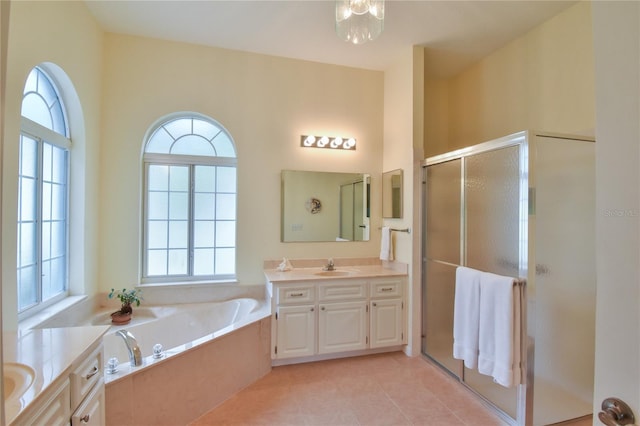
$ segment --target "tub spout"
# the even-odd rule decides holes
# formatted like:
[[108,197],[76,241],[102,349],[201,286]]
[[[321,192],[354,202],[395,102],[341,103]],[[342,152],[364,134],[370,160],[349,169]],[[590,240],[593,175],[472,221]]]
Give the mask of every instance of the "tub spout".
[[130,366],[138,366],[142,365],[142,355],[141,350],[133,334],[126,330],[119,330],[115,333],[123,338],[129,354]]

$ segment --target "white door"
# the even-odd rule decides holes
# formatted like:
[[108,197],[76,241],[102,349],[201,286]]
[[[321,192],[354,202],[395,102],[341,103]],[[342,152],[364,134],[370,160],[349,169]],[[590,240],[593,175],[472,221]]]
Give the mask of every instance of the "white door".
[[310,356],[315,354],[315,309],[313,305],[303,305],[301,306],[291,306],[279,307],[277,313],[277,343],[275,351],[278,359],[295,357]]
[[370,329],[371,340],[370,347],[375,348],[399,345],[403,342],[402,299],[390,299],[388,300],[376,300],[371,302]]
[[321,304],[319,307],[318,338],[319,342],[318,353],[320,354],[367,349],[367,301],[356,301],[354,302],[330,303]]

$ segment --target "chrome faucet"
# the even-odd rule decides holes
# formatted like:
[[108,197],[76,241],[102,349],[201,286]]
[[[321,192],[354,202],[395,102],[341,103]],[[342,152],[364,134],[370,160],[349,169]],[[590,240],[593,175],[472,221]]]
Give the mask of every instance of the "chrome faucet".
[[141,350],[133,334],[128,331],[123,329],[124,330],[119,330],[115,333],[123,338],[129,354],[130,366],[138,366],[142,365],[142,355]]
[[327,266],[326,264],[323,268],[324,271],[331,271],[335,270],[335,267],[334,262],[332,258],[329,258],[328,261]]

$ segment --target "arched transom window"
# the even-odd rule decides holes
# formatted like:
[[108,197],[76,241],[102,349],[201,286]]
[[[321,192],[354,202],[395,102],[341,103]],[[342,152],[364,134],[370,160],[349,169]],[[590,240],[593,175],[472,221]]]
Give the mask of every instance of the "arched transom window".
[[236,155],[233,140],[229,134],[220,124],[209,118],[194,114],[182,114],[170,118],[153,128],[146,142],[143,157],[145,174],[144,183],[144,201],[143,282],[222,280],[235,278],[236,210],[237,181],[236,176]]

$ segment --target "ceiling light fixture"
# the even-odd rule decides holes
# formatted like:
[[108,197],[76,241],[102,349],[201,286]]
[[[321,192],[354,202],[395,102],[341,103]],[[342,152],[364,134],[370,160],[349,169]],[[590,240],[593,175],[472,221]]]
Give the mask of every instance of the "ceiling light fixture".
[[338,150],[338,149],[345,150],[356,150],[356,142],[355,138],[330,137],[326,136],[301,135],[301,147],[326,148]]
[[336,22],[335,27],[338,37],[354,44],[362,44],[375,39],[380,35],[384,28],[384,0],[336,0]]

